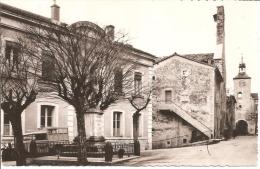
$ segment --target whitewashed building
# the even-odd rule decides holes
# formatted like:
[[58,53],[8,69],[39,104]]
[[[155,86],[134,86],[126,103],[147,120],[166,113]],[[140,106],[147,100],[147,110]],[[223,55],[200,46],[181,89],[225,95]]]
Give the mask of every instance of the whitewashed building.
[[[28,106],[22,114],[22,124],[23,134],[25,135],[29,133],[45,133],[49,129],[65,129],[61,132],[68,132],[68,140],[71,141],[77,136],[77,128],[75,111],[73,107],[57,97],[53,97],[53,93],[49,92],[40,91],[35,102]],[[1,57],[12,57],[15,61],[15,57],[19,57],[19,52],[17,52],[17,36],[23,35],[25,32],[24,28],[27,25],[33,26],[38,23],[45,23],[66,24],[59,21],[60,16],[59,15],[60,7],[55,4],[51,6],[51,18],[44,17],[6,4],[0,3],[1,8],[0,12],[1,18]],[[95,115],[89,115],[86,122],[87,127],[91,129],[87,131],[87,136],[103,136],[108,140],[127,142],[131,141],[133,137],[132,115],[135,111],[126,98],[122,98],[102,112]],[[132,86],[141,86],[143,82],[149,82],[152,78],[152,68],[155,58],[153,55],[130,46],[127,46],[127,54],[132,57],[138,60],[138,68],[133,73],[134,83],[140,84]],[[141,149],[151,149],[152,137],[152,107],[150,103],[147,108],[141,113],[139,138],[141,143]],[[13,140],[11,124],[2,110],[1,112],[1,138],[4,144]],[[104,29],[93,23],[86,21],[73,23],[82,25],[94,31],[93,33],[101,31],[105,32],[110,29],[109,33],[114,32],[114,26],[110,25]],[[44,69],[48,69],[49,67],[43,63],[42,68],[42,74],[48,76]]]

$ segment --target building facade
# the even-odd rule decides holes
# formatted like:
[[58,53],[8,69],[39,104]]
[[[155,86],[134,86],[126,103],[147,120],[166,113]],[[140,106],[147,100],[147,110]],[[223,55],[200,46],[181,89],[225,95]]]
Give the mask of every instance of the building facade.
[[240,135],[252,134],[256,134],[257,126],[257,118],[258,94],[256,93],[251,93],[251,77],[246,74],[246,65],[243,61],[243,58],[241,62],[239,65],[239,71],[237,76],[233,78],[234,86],[234,94],[237,101],[237,105],[235,111],[236,131],[237,134]]
[[215,53],[207,54],[198,54],[180,55],[176,53],[170,56],[161,59],[155,64],[154,69],[155,78],[154,81],[155,90],[154,94],[153,115],[153,147],[156,148],[173,147],[184,146],[197,141],[215,138],[223,138],[225,130],[232,130],[230,126],[232,126],[232,116],[227,114],[226,81],[225,48],[225,20],[224,7],[220,5],[217,9],[217,13],[213,16],[216,23],[216,49]]
[[227,105],[226,103],[227,110],[226,114],[225,125],[224,134],[223,134],[226,139],[230,139],[235,134],[234,132],[236,129],[235,120],[235,116],[236,102],[237,104],[235,97],[232,95],[228,95],[226,101],[227,99]]
[[198,141],[214,138],[219,138],[220,132],[221,118],[225,117],[221,113],[221,92],[220,85],[223,80],[221,75],[218,69],[213,66],[213,54],[204,54],[178,55],[176,53],[161,60],[154,65],[154,82],[155,89],[153,103],[153,148],[183,146]]
[[[61,99],[55,97],[55,93],[48,91],[39,91],[36,100],[30,105],[26,109],[22,114],[22,124],[23,134],[25,135],[29,133],[44,133],[47,129],[58,128],[66,129],[68,134],[68,140],[71,141],[77,136],[77,122],[74,107]],[[122,98],[105,110],[97,115],[88,115],[86,124],[89,129],[86,133],[88,137],[99,135],[104,136],[106,140],[114,141],[129,142],[133,141],[132,115],[135,110],[128,101],[127,98]],[[51,6],[51,18],[48,18],[1,3],[1,13],[1,57],[14,56],[15,51],[16,49],[17,37],[24,35],[26,26],[33,26],[39,23],[42,24],[50,24],[64,25],[66,24],[59,21],[60,16],[59,15],[60,7],[55,4]],[[139,86],[143,86],[145,82],[151,81],[152,77],[152,67],[156,57],[148,53],[127,45],[126,53],[122,53],[122,55],[127,55],[135,60],[137,65],[133,73],[132,78],[138,77],[134,83],[138,81]],[[139,136],[142,150],[147,149],[151,149],[152,140],[152,106],[150,103],[146,109],[141,112],[141,116],[139,124],[140,128]],[[3,111],[1,111],[1,135],[3,143],[11,142],[13,140],[11,124]],[[99,31],[107,33],[108,32],[113,41],[114,33],[114,26],[110,25],[103,29],[93,23],[86,21],[73,23],[76,25],[80,25],[95,31],[92,32],[94,33]],[[50,63],[42,62],[42,76],[52,76],[48,73],[51,66]],[[133,83],[132,88],[136,87]]]

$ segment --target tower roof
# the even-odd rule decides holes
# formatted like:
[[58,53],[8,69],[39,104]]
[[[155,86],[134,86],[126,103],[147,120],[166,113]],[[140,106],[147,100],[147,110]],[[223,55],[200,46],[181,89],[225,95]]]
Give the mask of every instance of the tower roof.
[[246,64],[244,63],[240,63],[239,66],[239,68],[246,68]]
[[242,72],[240,73],[236,76],[232,79],[250,79],[252,78],[248,76],[245,72]]
[[243,55],[241,58],[241,63],[239,65],[239,71],[238,75],[233,78],[234,79],[250,79],[252,78],[247,75],[245,69],[246,71],[246,65],[243,61]]
[[239,65],[239,69],[245,69],[246,67],[246,65],[243,61],[243,54],[241,57],[241,63]]

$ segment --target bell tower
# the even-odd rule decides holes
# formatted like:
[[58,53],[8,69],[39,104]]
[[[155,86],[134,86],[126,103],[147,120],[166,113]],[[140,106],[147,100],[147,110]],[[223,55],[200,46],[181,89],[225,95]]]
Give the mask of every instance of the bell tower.
[[239,73],[241,74],[245,73],[246,69],[246,65],[243,61],[243,55],[241,58],[241,63],[239,65]]
[[236,99],[237,103],[235,111],[235,115],[236,127],[239,133],[237,134],[246,134],[253,129],[250,128],[254,125],[253,124],[249,117],[250,117],[251,109],[251,77],[249,77],[246,73],[246,65],[243,60],[243,57],[241,57],[241,61],[238,66],[239,70],[237,76],[233,77],[234,87],[234,95]]
[[[243,57],[241,57],[241,62],[240,62],[238,67],[239,69],[238,74],[237,76],[233,78],[234,82],[234,92],[236,99],[247,98],[247,96],[250,100],[251,88],[251,77],[249,77],[246,73],[246,65],[243,60]],[[238,95],[241,93],[242,93],[242,95]]]

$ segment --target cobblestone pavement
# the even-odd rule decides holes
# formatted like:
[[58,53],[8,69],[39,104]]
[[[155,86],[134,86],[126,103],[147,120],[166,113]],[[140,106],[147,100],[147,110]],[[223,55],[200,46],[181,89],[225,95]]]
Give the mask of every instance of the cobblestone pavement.
[[139,158],[120,164],[126,166],[213,166],[257,166],[257,136],[240,136],[233,139],[226,141],[222,141],[217,144],[209,145],[207,150],[207,145],[191,147],[176,148],[168,149],[150,150],[142,153],[140,158]]

